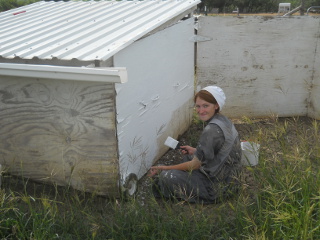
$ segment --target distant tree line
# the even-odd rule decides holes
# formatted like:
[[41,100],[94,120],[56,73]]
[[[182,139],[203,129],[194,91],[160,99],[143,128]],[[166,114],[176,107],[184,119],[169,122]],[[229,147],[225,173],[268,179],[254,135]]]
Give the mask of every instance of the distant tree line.
[[[291,3],[291,9],[300,6],[302,2],[305,10],[311,6],[320,6],[320,0],[203,0],[199,5],[199,9],[203,10],[206,6],[206,10],[210,10],[214,8],[219,9],[219,12],[231,12],[237,8],[238,8],[240,13],[264,13],[277,12],[278,10],[279,3],[284,2]],[[32,3],[36,2],[41,0],[0,0],[0,12],[15,8]]]
[[[43,1],[41,0],[0,0],[0,12],[5,11],[19,7],[33,3],[40,1]],[[46,1],[70,1],[68,0],[43,0]],[[88,0],[82,0],[85,1],[90,1]],[[98,0],[94,0],[96,1]]]
[[240,13],[269,13],[278,11],[279,3],[291,3],[291,10],[303,4],[305,11],[312,6],[320,6],[320,0],[202,0],[201,4],[199,5],[199,9],[204,10],[205,8],[209,11],[214,8],[219,9],[219,13],[227,13],[232,11],[238,8]]
[[30,4],[41,0],[0,0],[0,12],[5,11],[22,6]]

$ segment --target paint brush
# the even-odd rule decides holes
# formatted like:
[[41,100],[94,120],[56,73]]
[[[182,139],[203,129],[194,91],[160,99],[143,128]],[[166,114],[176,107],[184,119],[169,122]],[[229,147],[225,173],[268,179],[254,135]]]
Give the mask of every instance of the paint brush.
[[169,147],[176,150],[180,149],[180,146],[179,141],[176,140],[171,137],[168,137],[165,142],[164,144]]

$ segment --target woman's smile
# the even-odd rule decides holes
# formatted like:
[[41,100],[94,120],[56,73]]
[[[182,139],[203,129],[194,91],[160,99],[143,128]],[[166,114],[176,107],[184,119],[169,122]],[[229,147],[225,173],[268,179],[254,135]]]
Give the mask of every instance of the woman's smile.
[[218,104],[213,104],[206,101],[198,97],[196,100],[195,106],[196,108],[197,113],[201,121],[206,121],[210,119],[214,116],[215,112],[218,107]]

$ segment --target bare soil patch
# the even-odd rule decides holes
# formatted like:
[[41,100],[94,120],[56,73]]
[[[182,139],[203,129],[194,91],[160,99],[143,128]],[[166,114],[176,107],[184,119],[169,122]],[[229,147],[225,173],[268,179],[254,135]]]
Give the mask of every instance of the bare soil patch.
[[[304,132],[313,131],[313,119],[306,117],[287,118],[269,117],[271,118],[255,119],[232,119],[238,132],[242,141],[259,141],[259,134],[275,131],[276,128],[282,128],[285,124],[286,132],[286,139],[291,142],[298,141],[298,135],[300,131]],[[241,180],[244,187],[250,198],[254,198],[254,196],[259,187],[254,178],[253,173],[255,171],[255,167],[249,167],[251,168],[244,167]],[[196,146],[199,137],[203,129],[204,125],[197,123],[193,123],[190,127],[178,140],[184,145]],[[180,163],[182,159],[182,154],[177,150],[169,149],[156,163],[156,165],[171,165]],[[139,182],[137,197],[139,201],[143,202],[152,194],[151,189],[152,179],[146,176],[144,176]],[[268,138],[268,143],[265,147],[263,142],[259,142],[261,145],[260,151],[272,152],[276,152],[280,151],[279,142],[275,139]]]

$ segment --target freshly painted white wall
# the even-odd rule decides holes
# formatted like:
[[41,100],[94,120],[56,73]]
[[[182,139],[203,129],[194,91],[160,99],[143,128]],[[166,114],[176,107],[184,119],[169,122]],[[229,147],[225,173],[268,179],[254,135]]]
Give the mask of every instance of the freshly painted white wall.
[[198,89],[211,84],[217,84],[225,90],[227,97],[226,105],[223,112],[230,117],[239,117],[243,116],[256,117],[269,116],[273,114],[279,116],[303,116],[308,114],[320,119],[319,112],[320,108],[319,101],[320,90],[319,83],[319,27],[320,19],[308,16],[287,18],[277,17],[245,16],[247,17],[200,17],[199,22],[198,35],[208,37],[213,40],[198,43],[197,67]]
[[136,42],[114,56],[114,67],[126,66],[128,74],[128,82],[123,84],[116,84],[117,135],[118,139],[120,174],[123,180],[131,173],[136,174],[139,178],[146,173],[146,172],[156,160],[163,155],[168,148],[164,146],[164,142],[168,136],[176,138],[181,134],[186,131],[191,122],[192,110],[193,107],[192,98],[194,91],[194,44],[190,39],[194,33],[194,19],[190,19],[179,23]]

